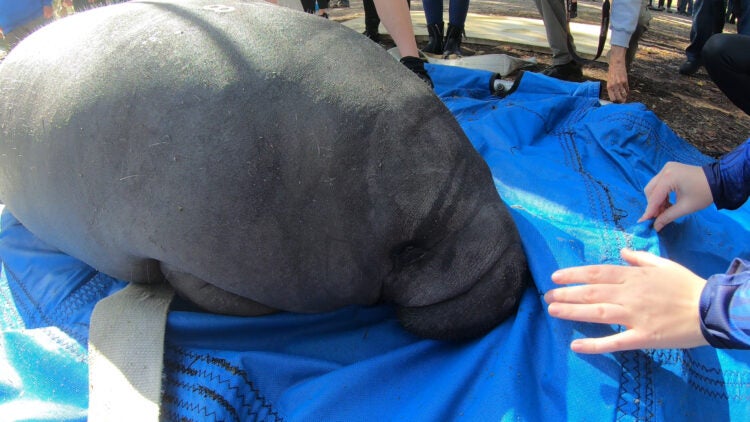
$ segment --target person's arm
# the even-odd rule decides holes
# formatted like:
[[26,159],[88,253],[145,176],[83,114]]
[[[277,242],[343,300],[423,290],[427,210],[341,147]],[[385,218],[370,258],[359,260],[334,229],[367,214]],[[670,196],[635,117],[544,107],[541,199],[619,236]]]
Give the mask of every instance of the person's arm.
[[648,253],[622,249],[621,256],[630,266],[610,265],[595,265],[560,269],[551,276],[555,283],[564,285],[582,283],[582,285],[559,288],[548,291],[544,296],[550,316],[569,320],[607,324],[617,324],[625,326],[626,330],[606,337],[575,339],[570,346],[572,350],[579,353],[604,353],[616,351],[652,348],[689,348],[708,344],[702,333],[698,309],[702,289],[707,282],[680,265]]
[[[750,195],[750,138],[747,141],[717,161],[700,167],[671,162],[667,163],[662,169],[646,186],[644,190],[647,200],[647,208],[638,223],[649,219],[655,219],[653,225],[655,230],[659,231],[666,225],[680,217],[707,207],[713,202],[720,209],[736,209],[746,201]],[[672,191],[676,193],[676,203],[672,205],[669,201],[669,195]]]
[[610,48],[608,69],[607,86],[608,95],[611,101],[618,103],[626,102],[629,92],[628,77],[626,63],[626,54],[630,39],[636,28],[641,7],[641,0],[614,0],[612,4],[610,18],[610,29],[612,34],[610,42]]
[[719,348],[750,349],[750,263],[737,257],[732,263],[726,274],[714,275],[709,278],[703,290],[700,301],[701,330],[704,336],[712,346]]
[[382,23],[394,41],[399,51],[401,57],[419,57],[419,52],[417,46],[407,2],[403,0],[373,0]]
[[719,209],[735,209],[745,203],[750,195],[750,138],[747,141],[729,153],[725,155],[719,160],[713,163],[703,166],[703,170],[705,174],[714,202]]
[[[639,218],[638,222],[654,219],[653,226],[656,231],[660,231],[663,227],[680,217],[707,207],[712,203],[713,199],[710,186],[701,167],[672,162],[668,162],[657,175],[652,178],[644,189],[647,201],[647,205],[643,215]],[[670,203],[669,196],[672,191],[677,195],[675,204]]]
[[428,73],[425,69],[424,65],[426,61],[420,58],[413,30],[408,3],[402,0],[374,0],[375,7],[381,21],[393,39],[399,51],[401,58],[400,62],[415,74],[432,88],[434,85]]
[[626,350],[666,348],[690,348],[709,344],[717,348],[750,349],[750,262],[735,258],[727,274],[713,275],[707,282],[675,262],[644,252],[636,252],[625,249],[621,251],[623,259],[631,266],[597,265],[567,268],[555,272],[552,276],[553,282],[564,285],[582,283],[582,285],[558,288],[548,291],[544,296],[550,316],[576,321],[624,325],[626,330],[606,337],[577,339],[571,343],[571,350],[580,353],[603,353]]

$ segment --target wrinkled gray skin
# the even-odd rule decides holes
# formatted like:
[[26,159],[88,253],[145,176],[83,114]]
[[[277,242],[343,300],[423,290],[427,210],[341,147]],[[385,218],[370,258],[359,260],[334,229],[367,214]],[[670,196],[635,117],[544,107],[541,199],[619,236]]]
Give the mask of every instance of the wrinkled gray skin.
[[50,244],[109,275],[132,282],[158,282],[166,278],[180,294],[209,311],[241,315],[256,315],[275,311],[322,312],[353,304],[394,303],[404,327],[423,337],[461,340],[484,334],[513,313],[529,275],[516,228],[495,189],[488,168],[445,107],[424,83],[372,42],[337,23],[264,3],[223,0],[221,7],[209,0],[131,2],[97,9],[57,21],[26,38],[0,65],[0,194],[8,209],[31,231]]

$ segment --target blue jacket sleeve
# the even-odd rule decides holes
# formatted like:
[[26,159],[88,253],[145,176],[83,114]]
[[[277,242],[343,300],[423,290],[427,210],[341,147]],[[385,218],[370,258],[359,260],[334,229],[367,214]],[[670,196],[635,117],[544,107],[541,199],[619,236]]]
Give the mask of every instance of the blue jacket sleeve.
[[750,349],[750,262],[741,259],[735,258],[726,274],[713,275],[707,281],[700,298],[700,312],[701,328],[703,335],[711,345],[718,348],[735,349]]
[[750,194],[750,138],[747,141],[729,153],[716,162],[702,166],[712,192],[714,203],[718,209],[735,209],[741,206],[747,199]]

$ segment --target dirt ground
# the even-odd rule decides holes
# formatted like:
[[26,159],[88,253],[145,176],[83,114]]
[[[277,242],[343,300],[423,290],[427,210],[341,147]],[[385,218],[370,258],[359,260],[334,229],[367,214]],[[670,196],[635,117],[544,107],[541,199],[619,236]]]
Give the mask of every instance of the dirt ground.
[[[728,100],[710,79],[703,68],[693,77],[679,76],[678,69],[685,59],[684,49],[688,45],[691,19],[674,13],[651,11],[652,17],[649,28],[643,37],[630,76],[631,94],[629,100],[643,103],[680,136],[690,142],[705,154],[716,157],[732,149],[750,136],[750,118]],[[482,14],[523,17],[540,19],[533,0],[471,0],[469,12]],[[550,62],[551,55],[499,44],[495,45],[465,44],[465,55],[477,54],[502,53],[520,57],[536,57],[540,65],[532,71],[542,71]],[[574,21],[599,25],[601,17],[601,1],[578,0],[579,16]],[[339,21],[353,18],[364,14],[360,1],[352,1],[349,9],[332,9],[331,18]],[[586,78],[606,84],[607,68],[605,61],[586,65],[584,72]],[[411,0],[412,10],[422,10],[421,1]],[[727,24],[724,31],[729,33],[736,32],[735,25]],[[602,92],[602,98],[607,100],[605,88]],[[470,38],[471,28],[465,28]],[[393,45],[385,41],[387,48]]]

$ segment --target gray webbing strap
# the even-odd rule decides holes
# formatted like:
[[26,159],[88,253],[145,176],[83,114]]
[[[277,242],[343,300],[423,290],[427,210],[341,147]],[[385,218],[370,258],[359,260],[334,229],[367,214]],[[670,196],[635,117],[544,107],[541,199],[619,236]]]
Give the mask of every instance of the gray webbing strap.
[[122,290],[98,302],[92,313],[89,337],[89,421],[133,421],[146,422],[159,420],[165,329],[168,308],[175,291],[167,284],[142,284],[130,283]]

